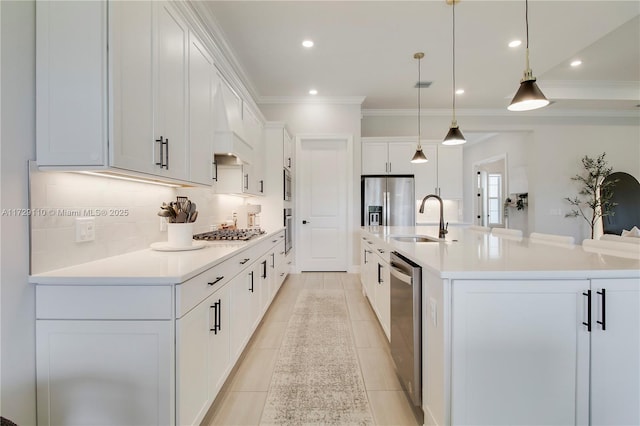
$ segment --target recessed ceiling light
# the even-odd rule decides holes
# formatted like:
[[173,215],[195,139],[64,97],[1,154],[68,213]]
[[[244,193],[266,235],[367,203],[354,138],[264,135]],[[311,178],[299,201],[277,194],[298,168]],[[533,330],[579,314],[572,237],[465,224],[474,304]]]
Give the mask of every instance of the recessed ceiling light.
[[577,67],[581,65],[582,63],[582,61],[580,60],[575,60],[570,63],[570,65],[573,67]]
[[304,40],[302,43],[303,46],[307,48],[313,47],[314,46],[314,42],[311,40]]
[[509,42],[508,46],[512,48],[514,48],[519,46],[523,43],[522,42],[521,40],[514,40],[510,42]]
[[309,94],[312,95],[317,95],[318,91],[315,89],[311,89],[310,91],[309,89]]
[[454,92],[458,95],[464,94],[465,93],[464,89],[459,89]]

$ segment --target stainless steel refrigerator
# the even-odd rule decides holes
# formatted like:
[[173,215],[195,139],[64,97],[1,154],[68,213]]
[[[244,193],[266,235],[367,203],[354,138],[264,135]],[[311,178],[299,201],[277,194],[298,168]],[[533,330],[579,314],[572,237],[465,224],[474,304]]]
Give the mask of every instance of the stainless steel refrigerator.
[[361,192],[362,196],[361,205],[361,226],[373,225],[388,226],[414,226],[416,205],[415,197],[414,176],[362,176],[361,181]]

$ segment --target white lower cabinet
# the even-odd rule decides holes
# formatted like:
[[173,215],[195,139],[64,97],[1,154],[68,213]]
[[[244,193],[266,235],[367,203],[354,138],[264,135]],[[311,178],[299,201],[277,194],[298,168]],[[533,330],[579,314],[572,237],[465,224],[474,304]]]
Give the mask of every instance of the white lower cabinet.
[[591,281],[592,317],[591,348],[591,393],[590,397],[591,405],[590,416],[592,425],[640,425],[640,282],[636,279],[598,279]]
[[380,254],[376,253],[374,260],[375,266],[375,300],[374,309],[378,317],[378,319],[385,333],[388,340],[390,340],[390,265]]
[[425,291],[423,302],[424,319],[423,342],[423,404],[426,425],[543,425],[640,425],[640,292],[638,279],[548,280],[458,280],[448,281],[425,273],[423,284]]
[[[269,261],[273,260],[272,271],[279,267],[277,253],[282,244],[281,231],[272,238],[237,253],[227,260],[182,283],[171,285],[50,285],[36,284],[36,340],[38,425],[76,425],[99,424],[126,425],[189,425],[201,423],[271,301]],[[276,292],[284,277],[277,277]]]
[[369,300],[371,305],[375,312],[387,338],[390,339],[390,269],[387,250],[378,245],[373,241],[365,237],[361,239],[361,282],[364,288],[364,292]]
[[36,321],[37,357],[37,385],[38,425],[77,425],[100,424],[125,425],[174,425],[173,398],[174,357],[173,350],[173,321],[165,320],[156,321],[68,320],[53,319]]
[[204,417],[222,385],[230,368],[229,338],[230,334],[229,313],[229,287],[225,286],[217,291],[184,316],[176,321],[176,334],[177,368],[176,373],[178,394],[177,395],[177,417],[179,425],[198,424]]
[[575,425],[588,423],[589,383],[589,332],[579,324],[586,319],[586,298],[581,294],[589,288],[588,280],[562,281],[452,281],[452,316],[451,345],[452,349],[451,424],[504,425],[533,424]]

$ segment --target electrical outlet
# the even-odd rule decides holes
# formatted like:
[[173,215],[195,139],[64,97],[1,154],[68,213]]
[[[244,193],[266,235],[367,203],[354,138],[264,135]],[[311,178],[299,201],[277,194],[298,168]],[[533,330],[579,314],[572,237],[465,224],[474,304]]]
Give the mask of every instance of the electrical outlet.
[[165,217],[160,217],[160,232],[166,232],[167,230],[167,221]]
[[95,240],[95,217],[77,217],[75,224],[76,224],[75,228],[76,234],[75,238],[75,242],[87,242]]

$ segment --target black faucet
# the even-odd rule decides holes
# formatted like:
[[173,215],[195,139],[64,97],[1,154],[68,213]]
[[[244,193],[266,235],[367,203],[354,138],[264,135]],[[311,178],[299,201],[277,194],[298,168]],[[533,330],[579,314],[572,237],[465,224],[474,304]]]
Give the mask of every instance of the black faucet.
[[[430,198],[434,198],[438,200],[440,205],[439,233],[439,238],[444,239],[448,231],[444,225],[443,210],[443,201],[438,195],[434,194],[429,194],[423,198],[419,211],[419,213],[424,213],[424,207],[426,200]],[[447,225],[448,228],[448,222]]]

